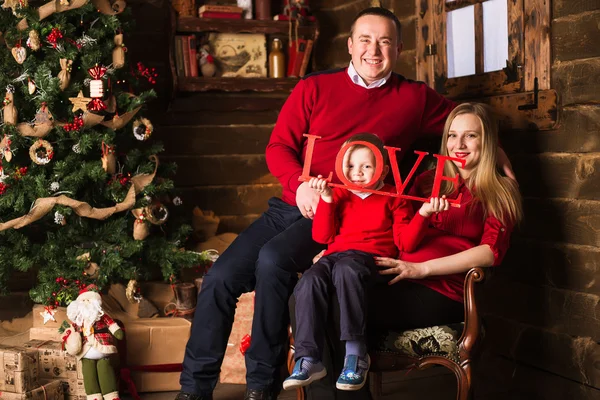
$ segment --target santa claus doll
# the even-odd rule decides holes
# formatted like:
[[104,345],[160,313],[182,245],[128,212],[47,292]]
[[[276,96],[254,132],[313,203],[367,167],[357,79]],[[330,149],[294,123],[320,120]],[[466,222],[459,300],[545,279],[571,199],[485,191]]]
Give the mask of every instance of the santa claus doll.
[[112,400],[119,399],[118,387],[114,371],[109,359],[110,355],[117,352],[113,338],[122,339],[124,334],[117,324],[103,311],[101,298],[96,285],[89,285],[80,291],[78,297],[67,306],[67,316],[73,325],[65,331],[64,342],[67,353],[75,356],[82,361],[84,384],[87,400]]

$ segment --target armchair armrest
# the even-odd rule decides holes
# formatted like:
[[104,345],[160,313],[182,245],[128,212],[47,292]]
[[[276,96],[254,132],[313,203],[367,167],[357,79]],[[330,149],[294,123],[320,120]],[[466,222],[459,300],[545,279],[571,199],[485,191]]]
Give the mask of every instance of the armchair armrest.
[[463,332],[458,341],[459,358],[462,360],[470,358],[475,347],[481,335],[481,322],[475,299],[475,284],[484,280],[485,274],[483,268],[477,267],[468,271],[464,283],[464,306],[465,316]]

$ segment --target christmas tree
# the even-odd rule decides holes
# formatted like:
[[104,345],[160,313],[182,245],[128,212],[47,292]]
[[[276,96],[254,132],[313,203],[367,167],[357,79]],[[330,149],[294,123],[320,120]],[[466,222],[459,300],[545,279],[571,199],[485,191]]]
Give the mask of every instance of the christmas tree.
[[37,285],[30,291],[33,301],[53,305],[65,305],[76,296],[80,287],[92,283],[105,288],[110,282],[146,278],[160,271],[165,279],[176,279],[179,269],[208,262],[208,255],[181,250],[191,227],[170,221],[168,209],[181,203],[180,198],[172,196],[173,182],[166,178],[174,173],[175,165],[161,165],[157,156],[164,148],[152,140],[153,123],[142,116],[144,105],[156,95],[151,87],[156,77],[154,71],[138,63],[129,66],[123,39],[129,29],[130,13],[122,0],[55,0],[38,4],[24,0],[4,0],[0,13],[0,90],[4,92],[2,125],[0,132],[0,289],[4,291],[13,272],[36,269]]

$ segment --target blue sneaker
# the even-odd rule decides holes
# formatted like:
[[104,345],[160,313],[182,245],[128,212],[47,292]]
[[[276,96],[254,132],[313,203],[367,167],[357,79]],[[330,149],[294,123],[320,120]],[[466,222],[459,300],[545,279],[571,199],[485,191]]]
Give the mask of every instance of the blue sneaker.
[[338,390],[354,391],[361,389],[366,382],[367,376],[370,366],[371,361],[369,356],[367,353],[366,359],[360,358],[356,355],[352,355],[346,356],[343,370],[340,375],[336,383],[336,386]]
[[311,362],[302,357],[297,361],[291,374],[283,383],[283,390],[289,390],[308,385],[314,381],[321,379],[326,376],[327,372],[326,369],[321,362]]

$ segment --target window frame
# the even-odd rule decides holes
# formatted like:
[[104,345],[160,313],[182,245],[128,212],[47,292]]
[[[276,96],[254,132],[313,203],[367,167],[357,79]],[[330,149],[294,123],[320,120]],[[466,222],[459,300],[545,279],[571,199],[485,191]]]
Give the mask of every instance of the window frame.
[[[417,79],[425,82],[439,92],[451,98],[486,96],[534,91],[534,80],[538,78],[538,88],[542,90],[550,88],[550,2],[543,0],[507,0],[508,42],[509,59],[506,67],[499,71],[483,72],[483,2],[489,0],[458,0],[448,3],[444,0],[416,0],[417,10]],[[447,78],[446,22],[447,12],[472,5],[475,7],[475,19],[476,75]]]

